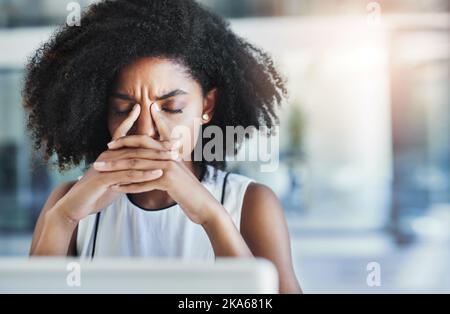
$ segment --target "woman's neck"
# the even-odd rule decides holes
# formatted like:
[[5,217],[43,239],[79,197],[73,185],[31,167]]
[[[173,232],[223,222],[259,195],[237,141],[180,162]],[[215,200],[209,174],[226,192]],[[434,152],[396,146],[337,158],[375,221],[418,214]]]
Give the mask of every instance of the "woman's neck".
[[[173,205],[177,203],[169,195],[166,191],[158,190],[154,190],[146,192],[133,194],[128,194],[129,199],[135,204],[142,208],[150,210],[155,210],[168,207]],[[193,165],[192,161],[183,161],[184,165],[193,173],[200,179],[201,175],[201,169],[196,169],[198,168]]]

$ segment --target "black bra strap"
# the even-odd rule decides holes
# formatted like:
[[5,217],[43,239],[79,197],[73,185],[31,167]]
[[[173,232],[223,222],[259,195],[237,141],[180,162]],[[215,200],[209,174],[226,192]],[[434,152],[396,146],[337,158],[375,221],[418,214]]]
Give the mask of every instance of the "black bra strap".
[[223,183],[222,189],[221,202],[222,206],[224,204],[225,190],[228,176],[230,173],[231,172],[227,172],[224,178]]
[[91,259],[93,259],[95,251],[97,235],[98,231],[98,227],[100,218],[100,213],[99,211],[96,215],[96,217],[94,229],[93,246],[92,245]]

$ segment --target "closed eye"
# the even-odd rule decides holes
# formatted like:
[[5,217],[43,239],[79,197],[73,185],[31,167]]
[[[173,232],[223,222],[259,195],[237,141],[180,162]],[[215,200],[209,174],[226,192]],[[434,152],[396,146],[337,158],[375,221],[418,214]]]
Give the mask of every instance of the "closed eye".
[[124,116],[128,115],[131,111],[132,110],[114,110],[114,112],[115,114],[120,116]]
[[125,116],[129,114],[132,110],[132,109],[135,104],[133,103],[128,106],[128,108],[124,109],[119,108],[115,108],[114,111],[115,114],[121,116]]
[[162,108],[162,110],[166,112],[175,114],[176,113],[181,113],[183,112],[182,109],[176,109]]
[[177,113],[181,113],[183,112],[182,108],[184,107],[183,104],[183,103],[176,102],[172,100],[169,100],[162,104],[161,107],[162,111],[164,111],[173,114]]
[[[163,111],[173,114],[183,113],[183,110],[181,109],[176,109],[162,108]],[[131,110],[132,109],[129,109],[125,110],[115,110],[115,114],[121,116],[126,116],[130,114]]]

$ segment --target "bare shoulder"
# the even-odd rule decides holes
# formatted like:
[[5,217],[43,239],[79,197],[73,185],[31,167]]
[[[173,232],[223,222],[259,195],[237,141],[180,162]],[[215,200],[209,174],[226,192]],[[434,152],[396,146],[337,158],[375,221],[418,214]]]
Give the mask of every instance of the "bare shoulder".
[[270,223],[272,227],[276,224],[283,228],[284,222],[284,212],[281,204],[277,196],[270,187],[260,183],[253,182],[248,185],[244,198],[242,207],[241,230],[254,232],[253,230],[248,230],[256,227],[261,224]]
[[272,206],[275,202],[279,205],[279,209],[281,209],[281,205],[276,195],[271,188],[261,183],[251,182],[248,186],[245,194],[244,201],[244,205],[248,205],[245,207],[251,207],[249,208],[255,207],[251,205],[262,204],[269,201]]
[[246,191],[242,207],[241,222],[241,234],[252,252],[254,256],[265,258],[273,262],[279,273],[279,284],[281,293],[300,293],[301,289],[296,277],[293,267],[291,252],[290,238],[287,224],[282,205],[277,196],[270,187],[259,183],[250,183]]

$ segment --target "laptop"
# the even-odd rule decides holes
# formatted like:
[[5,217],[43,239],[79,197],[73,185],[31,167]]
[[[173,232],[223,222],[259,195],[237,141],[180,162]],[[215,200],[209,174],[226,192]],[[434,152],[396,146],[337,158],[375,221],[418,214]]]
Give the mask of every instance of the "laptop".
[[278,293],[278,275],[274,266],[270,261],[260,258],[250,259],[228,258],[217,258],[215,262],[196,261],[192,260],[127,258],[99,258],[91,261],[68,258],[34,258],[0,258],[0,293],[126,293],[141,294],[145,293],[156,294],[265,294]]

